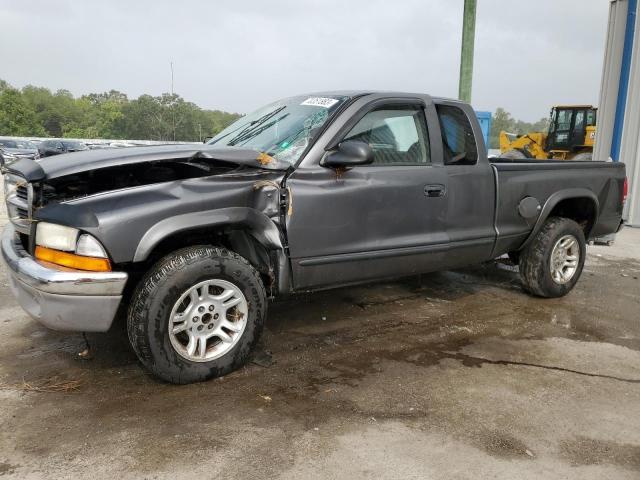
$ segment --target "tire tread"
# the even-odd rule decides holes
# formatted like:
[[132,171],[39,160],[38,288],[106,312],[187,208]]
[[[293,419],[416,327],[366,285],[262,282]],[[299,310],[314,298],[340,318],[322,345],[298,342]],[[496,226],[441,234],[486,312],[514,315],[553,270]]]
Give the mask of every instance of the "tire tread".
[[[547,256],[547,250],[559,233],[557,233],[569,229],[582,231],[579,225],[574,221],[570,219],[562,217],[550,217],[546,222],[530,244],[520,252],[519,263],[520,274],[524,289],[528,292],[536,296],[549,298],[561,296],[569,292],[580,276],[581,270],[577,273],[567,290],[560,293],[552,291],[545,285],[545,280],[548,273],[547,268],[548,261]],[[584,247],[584,237],[582,236],[578,240]],[[581,266],[584,261],[584,256],[581,248]]]
[[141,362],[145,367],[158,376],[172,383],[180,384],[192,382],[178,373],[159,371],[150,349],[147,341],[150,312],[153,295],[157,288],[165,282],[170,282],[173,275],[182,270],[204,259],[217,258],[236,261],[245,265],[252,276],[255,284],[259,289],[259,296],[262,301],[263,305],[258,307],[257,321],[261,322],[257,329],[255,337],[251,343],[250,351],[259,339],[264,318],[261,308],[266,308],[267,293],[258,271],[243,257],[225,248],[214,246],[200,245],[182,248],[162,258],[142,277],[134,291],[128,311],[127,320],[127,330],[130,344]]

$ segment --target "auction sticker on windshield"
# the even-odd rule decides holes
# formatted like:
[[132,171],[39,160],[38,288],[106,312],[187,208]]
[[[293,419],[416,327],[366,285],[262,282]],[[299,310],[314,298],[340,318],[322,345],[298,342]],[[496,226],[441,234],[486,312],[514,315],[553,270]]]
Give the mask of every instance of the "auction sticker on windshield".
[[332,98],[318,97],[310,97],[301,103],[301,105],[313,106],[317,106],[327,108],[331,108],[334,104],[338,103],[338,100]]

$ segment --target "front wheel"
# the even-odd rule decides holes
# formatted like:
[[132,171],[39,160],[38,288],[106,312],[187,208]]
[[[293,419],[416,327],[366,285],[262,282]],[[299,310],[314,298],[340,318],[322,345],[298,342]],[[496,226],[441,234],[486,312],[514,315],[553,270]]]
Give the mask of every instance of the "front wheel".
[[162,380],[177,384],[192,383],[227,374],[243,365],[259,338],[266,317],[267,301],[266,293],[258,272],[242,257],[225,249],[206,246],[195,246],[178,250],[159,261],[141,281],[134,294],[128,314],[128,334],[132,346],[143,365]]
[[586,255],[586,244],[583,230],[575,221],[566,218],[554,217],[548,219],[532,241],[520,254],[520,273],[524,288],[530,293],[541,297],[554,298],[563,296],[570,292],[577,282],[582,272]]

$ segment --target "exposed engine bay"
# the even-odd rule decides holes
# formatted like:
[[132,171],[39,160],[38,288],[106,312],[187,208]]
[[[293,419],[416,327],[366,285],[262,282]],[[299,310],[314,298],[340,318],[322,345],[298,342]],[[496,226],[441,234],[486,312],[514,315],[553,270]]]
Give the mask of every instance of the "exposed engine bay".
[[126,188],[214,175],[227,173],[244,167],[232,163],[219,161],[211,159],[195,158],[197,159],[185,159],[154,161],[103,168],[65,176],[45,181],[42,186],[41,193],[38,203],[43,206],[52,201],[65,201],[105,192]]

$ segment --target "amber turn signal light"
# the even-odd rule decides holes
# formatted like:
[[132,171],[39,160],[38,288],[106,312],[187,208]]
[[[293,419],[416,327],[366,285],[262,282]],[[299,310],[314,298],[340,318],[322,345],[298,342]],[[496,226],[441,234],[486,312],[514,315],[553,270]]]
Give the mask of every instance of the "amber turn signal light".
[[90,257],[77,255],[72,253],[64,252],[40,246],[36,246],[35,255],[37,259],[73,269],[102,272],[111,271],[111,265],[109,260],[105,258]]

